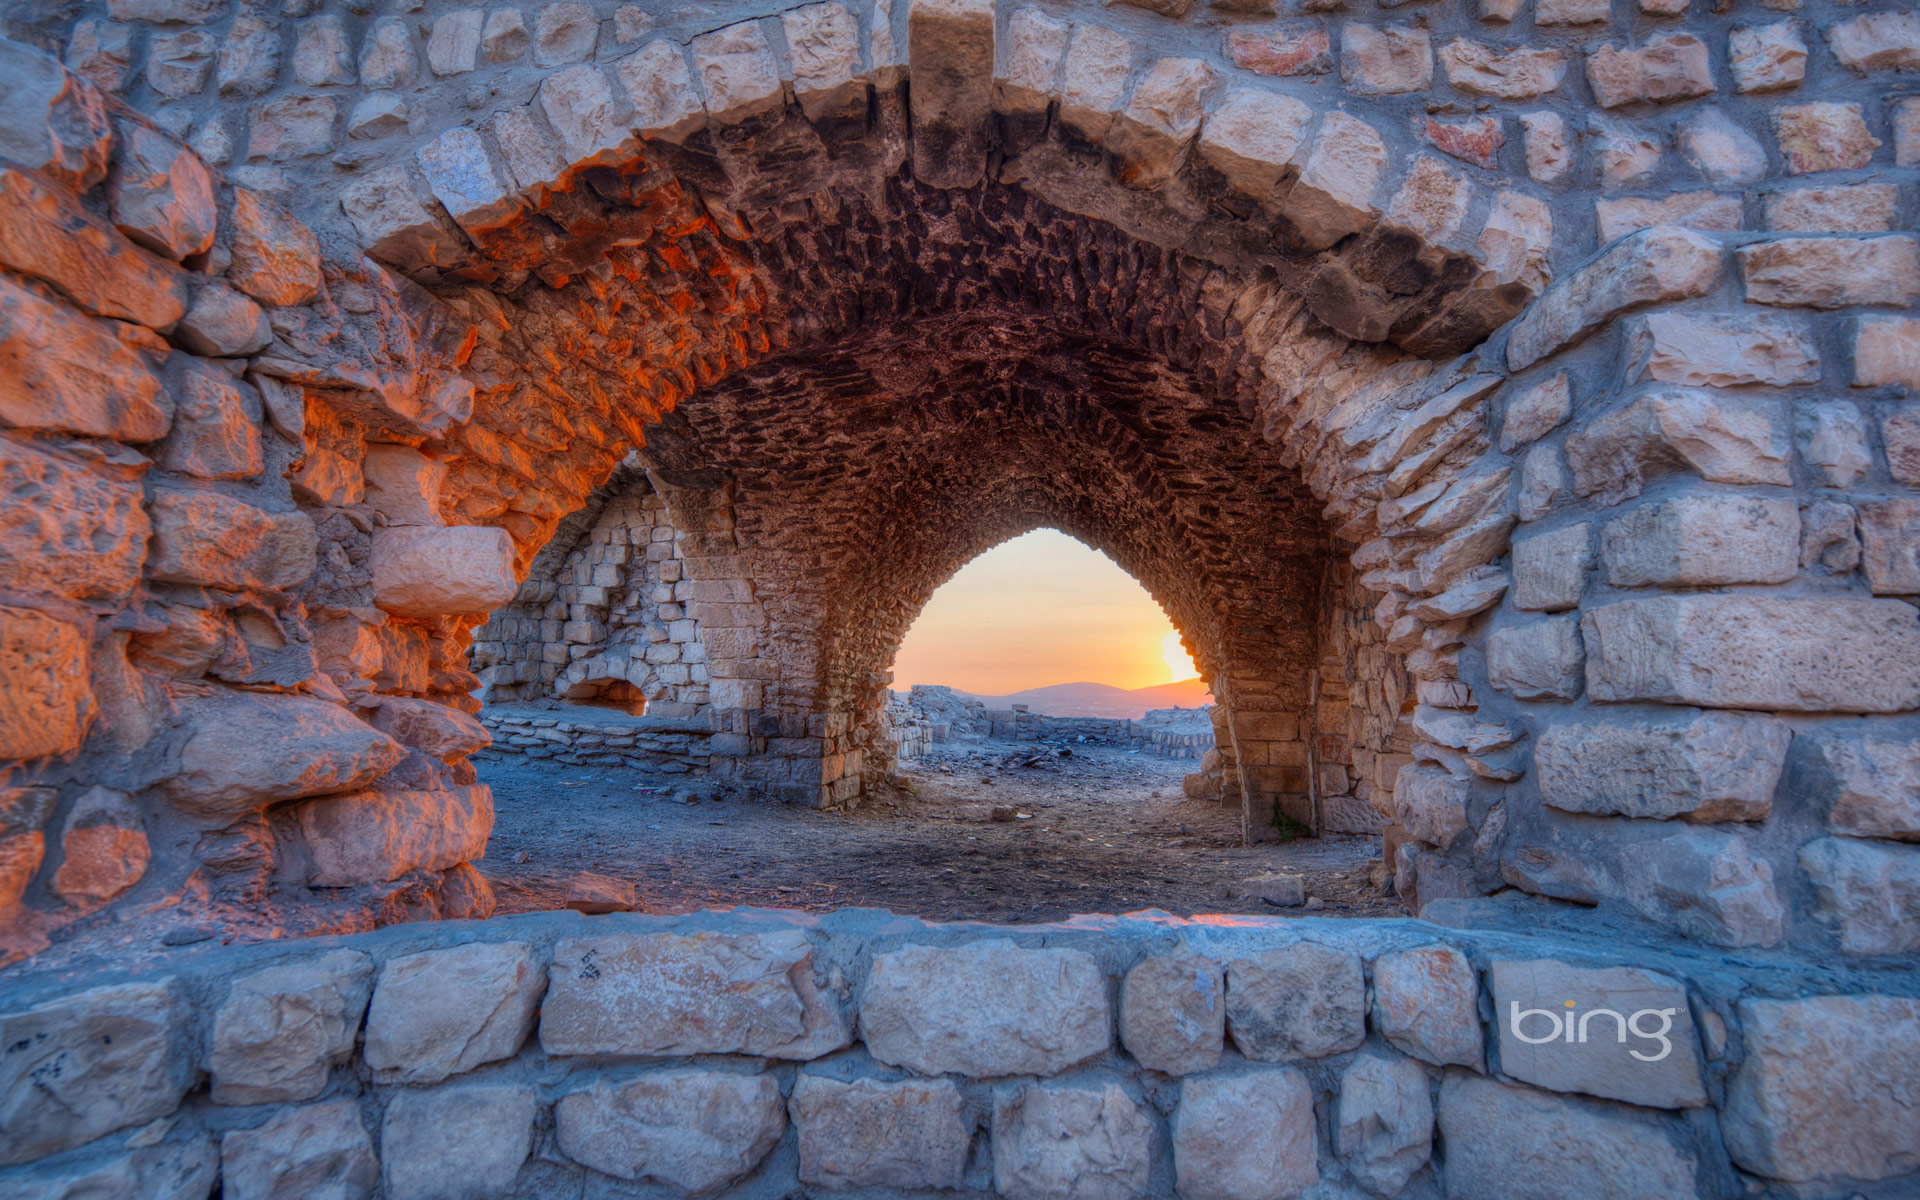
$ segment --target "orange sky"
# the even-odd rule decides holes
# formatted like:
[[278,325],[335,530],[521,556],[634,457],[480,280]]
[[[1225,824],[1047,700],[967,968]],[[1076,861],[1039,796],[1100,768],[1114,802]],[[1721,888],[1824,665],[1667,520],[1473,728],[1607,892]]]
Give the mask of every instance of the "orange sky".
[[[1169,667],[1167,653],[1172,626],[1158,605],[1135,580],[1104,555],[1053,529],[1042,529],[1004,543],[971,562],[937,592],[911,628],[895,661],[893,689],[903,690],[915,684],[945,684],[980,695],[1000,695],[1049,684],[1091,681],[1130,689],[1165,683],[1195,674],[1185,661],[1177,676]],[[1175,640],[1172,644],[1175,659],[1185,659]]]

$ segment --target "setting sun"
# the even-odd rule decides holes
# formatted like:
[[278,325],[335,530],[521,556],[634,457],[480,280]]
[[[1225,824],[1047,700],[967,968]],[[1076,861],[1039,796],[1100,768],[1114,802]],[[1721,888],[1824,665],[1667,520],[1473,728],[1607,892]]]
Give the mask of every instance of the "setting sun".
[[1180,636],[1177,631],[1170,630],[1162,640],[1162,652],[1164,661],[1171,674],[1170,682],[1178,682],[1199,677],[1199,673],[1191,657],[1182,646]]

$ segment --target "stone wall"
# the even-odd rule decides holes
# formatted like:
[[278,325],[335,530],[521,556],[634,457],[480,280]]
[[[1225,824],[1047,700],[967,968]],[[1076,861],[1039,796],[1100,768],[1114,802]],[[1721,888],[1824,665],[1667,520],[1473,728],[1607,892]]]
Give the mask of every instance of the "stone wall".
[[488,748],[475,754],[477,762],[508,756],[551,760],[569,765],[622,766],[669,774],[704,773],[711,762],[708,747],[711,732],[703,721],[636,715],[584,705],[546,706],[505,704],[487,706],[477,716],[493,738]]
[[0,1194],[71,1198],[108,1194],[185,1200],[306,1198],[632,1196],[638,1183],[681,1194],[750,1197],[808,1194],[1207,1197],[1379,1196],[1611,1200],[1908,1194],[1920,1161],[1909,1091],[1920,1070],[1920,1010],[1911,975],[1818,972],[1408,921],[1105,917],[1039,927],[936,926],[868,911],[814,917],[748,911],[680,918],[544,914],[301,942],[141,952],[115,968],[10,974],[0,1028],[11,1048],[1,1066]]

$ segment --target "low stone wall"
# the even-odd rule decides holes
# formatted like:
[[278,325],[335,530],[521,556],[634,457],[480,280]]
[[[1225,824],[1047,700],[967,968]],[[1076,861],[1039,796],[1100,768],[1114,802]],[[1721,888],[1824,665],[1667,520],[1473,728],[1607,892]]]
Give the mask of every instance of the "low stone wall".
[[1624,1200],[1774,1194],[1841,1197],[1874,1180],[1873,1196],[1910,1195],[1920,1150],[1910,1091],[1920,1072],[1920,1007],[1912,974],[1820,972],[1413,921],[1104,917],[1040,927],[935,926],[870,910],[803,915],[744,910],[673,918],[546,913],[475,923],[400,926],[347,938],[186,947],[88,968],[10,972],[0,1030],[0,1196],[205,1198],[218,1182],[226,1198],[632,1196],[631,1180],[709,1195],[764,1197],[864,1189],[875,1195],[945,1191],[1015,1198],[1170,1196],[1273,1200],[1302,1195]]
[[580,708],[548,709],[534,706],[504,705],[483,709],[478,718],[493,736],[491,747],[475,756],[481,761],[506,756],[522,756],[584,766],[626,766],[666,773],[705,773],[710,763],[708,745],[711,733],[705,722],[630,715],[611,709]]

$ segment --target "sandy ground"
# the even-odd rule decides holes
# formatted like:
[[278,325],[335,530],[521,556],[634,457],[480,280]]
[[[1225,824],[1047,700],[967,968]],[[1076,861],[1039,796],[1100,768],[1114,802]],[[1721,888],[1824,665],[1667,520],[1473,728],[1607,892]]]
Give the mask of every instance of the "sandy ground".
[[[668,913],[746,904],[806,909],[878,907],[935,920],[1050,921],[1074,914],[1159,909],[1179,915],[1218,912],[1374,917],[1407,915],[1399,901],[1381,887],[1378,839],[1344,836],[1242,847],[1237,815],[1217,803],[1183,799],[1180,778],[1196,764],[1087,744],[1056,747],[991,740],[962,748],[945,747],[907,765],[894,792],[844,815],[741,800],[683,803],[689,780],[610,768],[573,768],[520,759],[484,763],[480,777],[494,788],[498,820],[481,869],[494,884],[503,914],[561,906],[569,879],[584,869],[633,883],[639,910]],[[1248,893],[1242,881],[1268,870],[1300,873],[1306,880],[1308,907],[1279,909]],[[996,806],[1014,808],[1014,820],[993,820]]]

